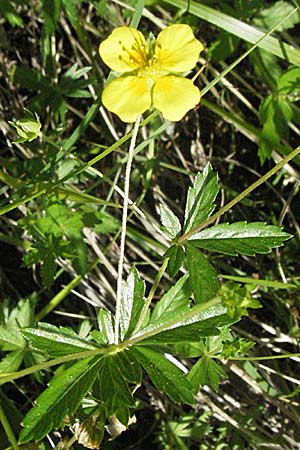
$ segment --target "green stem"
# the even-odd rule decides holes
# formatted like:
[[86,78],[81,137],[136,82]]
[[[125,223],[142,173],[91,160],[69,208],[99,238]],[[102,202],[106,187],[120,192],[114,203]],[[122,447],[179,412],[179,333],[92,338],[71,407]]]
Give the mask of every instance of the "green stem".
[[221,208],[218,212],[211,216],[196,227],[179,237],[177,243],[181,244],[197,232],[211,224],[217,219],[229,210],[243,199],[258,187],[267,181],[271,177],[279,171],[284,165],[297,156],[300,152],[300,146],[294,150],[290,153],[277,164],[263,176],[251,185],[238,195],[231,201]]
[[15,436],[13,431],[9,423],[2,407],[0,403],[0,421],[2,425],[8,439],[13,449],[14,450],[20,450]]
[[65,363],[71,361],[83,358],[87,358],[93,356],[104,354],[111,352],[111,345],[110,347],[100,348],[96,348],[93,350],[88,350],[80,352],[72,353],[72,354],[57,358],[44,362],[40,363],[17,372],[5,373],[0,373],[0,386],[4,384],[31,374],[36,372],[42,370],[49,368],[53,366]]
[[[284,359],[294,357],[300,357],[300,353],[287,353],[289,354],[279,355],[264,356],[250,357],[231,357],[227,360],[230,361],[262,361],[267,360]],[[215,357],[218,359],[220,358]]]
[[140,329],[143,324],[144,321],[148,310],[155,293],[156,290],[165,271],[169,260],[170,259],[165,257],[162,265],[155,279],[150,291],[147,299],[146,300],[142,310],[137,324],[133,333],[132,332],[133,335],[137,333]]
[[128,157],[126,166],[124,188],[123,208],[122,221],[121,237],[120,248],[120,254],[118,267],[117,288],[116,304],[115,317],[115,344],[118,344],[119,340],[119,329],[120,319],[122,287],[123,270],[124,262],[125,248],[127,225],[128,206],[129,194],[130,180],[131,168],[133,160],[136,141],[137,136],[141,119],[140,115],[136,120],[133,128],[132,135],[129,148]]

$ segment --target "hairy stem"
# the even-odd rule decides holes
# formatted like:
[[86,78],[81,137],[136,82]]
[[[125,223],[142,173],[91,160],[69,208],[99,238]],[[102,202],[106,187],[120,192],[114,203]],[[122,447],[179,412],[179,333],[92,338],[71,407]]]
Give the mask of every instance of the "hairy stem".
[[124,259],[125,249],[126,235],[127,225],[128,205],[129,195],[130,179],[131,169],[136,141],[138,131],[141,118],[140,115],[136,120],[133,130],[129,148],[127,164],[126,165],[124,188],[123,210],[122,221],[122,225],[120,247],[120,252],[118,268],[117,287],[116,305],[115,316],[115,343],[118,344],[119,340],[120,308],[121,310],[121,294],[123,274]]

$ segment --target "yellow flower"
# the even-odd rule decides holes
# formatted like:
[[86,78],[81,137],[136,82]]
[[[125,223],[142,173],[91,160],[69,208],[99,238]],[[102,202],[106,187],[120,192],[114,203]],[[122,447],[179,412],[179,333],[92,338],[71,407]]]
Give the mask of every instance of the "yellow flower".
[[158,34],[158,39],[147,42],[141,32],[134,28],[124,26],[116,28],[107,39],[102,42],[99,47],[100,56],[108,67],[121,75],[109,83],[105,88],[102,95],[103,105],[110,111],[118,115],[123,122],[134,122],[138,116],[148,110],[152,105],[161,112],[165,119],[172,121],[179,121],[188,111],[196,106],[200,100],[200,92],[190,79],[184,78],[183,74],[194,68],[199,58],[199,54],[203,50],[203,46],[195,37],[189,25],[179,24],[169,26]]

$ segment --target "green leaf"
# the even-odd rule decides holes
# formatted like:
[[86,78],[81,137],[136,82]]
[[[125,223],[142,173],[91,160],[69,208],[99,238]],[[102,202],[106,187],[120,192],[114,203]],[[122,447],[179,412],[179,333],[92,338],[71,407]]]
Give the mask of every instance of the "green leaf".
[[112,313],[104,309],[100,309],[97,316],[99,330],[101,337],[102,335],[102,339],[101,343],[111,344],[114,343],[114,331]]
[[24,356],[24,350],[17,350],[11,352],[3,358],[0,362],[0,373],[10,372],[14,372],[18,370],[22,363]]
[[188,241],[192,243],[185,244],[187,261],[190,279],[190,285],[193,292],[194,296],[195,303],[204,303],[212,298],[216,296],[219,288],[217,273],[214,268],[207,260],[205,256],[197,249],[191,244],[195,242]]
[[52,285],[54,281],[56,273],[56,268],[55,255],[52,248],[48,247],[47,251],[44,253],[43,258],[43,262],[41,268],[41,274],[43,283],[46,288],[50,288]]
[[[192,342],[198,342],[201,337],[215,336],[220,334],[218,327],[222,327],[233,323],[232,317],[223,312],[227,310],[221,309],[223,313],[208,318],[204,318],[194,323],[186,325],[180,325],[171,329],[158,333],[148,338],[147,337],[141,341],[142,345],[155,344],[182,344]],[[215,315],[216,308],[213,309]],[[207,310],[206,314],[210,312]]]
[[21,334],[19,329],[2,326],[0,326],[0,348],[4,351],[16,350],[23,349],[25,344],[25,342]]
[[52,34],[55,30],[55,28],[60,16],[61,6],[61,1],[59,0],[43,0],[43,4],[44,24],[45,28],[48,35]]
[[27,366],[27,361],[31,358],[31,362],[29,365],[35,364],[38,355],[32,353],[28,350],[26,342],[21,333],[21,327],[26,327],[34,324],[34,307],[36,300],[34,295],[29,298],[19,300],[16,306],[9,312],[5,300],[2,304],[0,310],[0,336],[0,348],[4,351],[12,351],[4,357],[0,363],[0,372],[13,372],[18,370],[24,359],[25,366]]
[[29,326],[33,324],[35,320],[34,315],[34,310],[36,299],[34,295],[29,298],[22,299],[18,301],[17,305],[12,309],[10,313],[7,321],[6,326],[10,328],[14,328],[18,329],[24,327]]
[[168,263],[167,270],[168,274],[172,277],[176,276],[183,263],[185,256],[184,250],[183,250],[182,246],[178,245],[172,245],[167,251],[165,256],[169,258]]
[[35,91],[37,90],[50,89],[50,82],[47,77],[45,77],[42,73],[37,70],[29,68],[25,66],[20,66],[18,65],[15,69],[13,76],[13,82],[15,85],[18,84],[23,88]]
[[[77,6],[79,5],[80,1],[81,0],[62,0],[62,4],[64,8],[66,14],[72,25],[78,33],[78,27],[80,30],[80,25],[79,12]],[[82,35],[78,36],[81,37],[81,36]]]
[[198,391],[201,386],[206,385],[211,385],[213,389],[217,392],[219,387],[220,379],[221,376],[226,376],[226,373],[221,366],[210,357],[207,355],[199,359],[196,363],[192,368],[187,376],[187,378],[193,386],[196,392]]
[[40,136],[41,132],[41,123],[38,115],[36,113],[35,115],[29,110],[25,109],[26,115],[18,120],[14,122],[10,121],[9,122],[16,130],[19,137],[18,142],[26,142],[26,141],[30,142],[36,139]]
[[184,231],[186,233],[201,223],[209,217],[213,211],[215,207],[214,201],[219,191],[218,179],[217,175],[213,170],[210,164],[207,164],[202,173],[197,174],[193,186],[188,189],[187,201],[185,210]]
[[163,226],[163,230],[170,239],[174,239],[179,234],[181,230],[181,226],[180,222],[178,218],[171,210],[167,205],[161,203],[160,208],[160,216],[161,222]]
[[127,350],[114,355],[115,364],[116,363],[122,376],[129,382],[136,385],[140,385],[142,380],[142,372],[141,367],[136,360],[128,350]]
[[190,291],[188,283],[188,274],[179,279],[174,286],[167,291],[160,300],[155,306],[152,313],[151,320],[151,324],[158,322],[163,318],[164,321],[168,320],[167,318],[170,313],[175,313],[179,316],[185,311],[189,310],[190,296]]
[[277,83],[277,91],[280,96],[286,96],[290,102],[298,101],[300,97],[300,67],[292,67],[281,75]]
[[216,336],[212,336],[202,339],[197,342],[192,342],[188,344],[177,344],[174,346],[176,354],[178,354],[186,358],[193,358],[206,355],[215,356],[220,356],[222,352],[223,348],[223,341],[232,339],[228,326],[224,326],[220,328],[220,334]]
[[134,356],[143,367],[158,390],[163,392],[176,403],[183,403],[192,405],[194,403],[192,386],[185,377],[180,369],[169,361],[161,354],[151,349],[140,346],[136,347],[130,349]]
[[134,407],[134,402],[132,393],[129,387],[127,378],[132,376],[130,372],[129,373],[130,368],[123,373],[121,369],[124,369],[124,364],[119,365],[120,359],[117,354],[103,358],[103,363],[99,373],[99,381],[101,400],[105,402],[109,417],[110,416],[114,415],[118,409],[122,409],[124,407]]
[[20,16],[12,5],[12,2],[9,0],[1,0],[0,5],[0,11],[6,19],[10,24],[12,27],[17,26],[21,28],[23,28],[23,22],[21,16]]
[[132,27],[137,28],[139,24],[142,14],[145,5],[145,1],[143,0],[137,0],[135,3],[133,16],[132,17],[130,25]]
[[189,242],[198,247],[208,250],[230,255],[243,254],[252,256],[258,253],[268,253],[272,248],[281,246],[291,235],[283,231],[280,227],[266,224],[261,222],[255,222],[251,223],[243,222],[237,222],[230,224],[223,224],[211,227],[197,233],[189,238]]
[[238,46],[240,39],[228,33],[223,30],[220,30],[219,34],[216,40],[213,41],[208,51],[208,52],[211,57],[213,61],[224,61],[235,51]]
[[[294,6],[290,3],[286,1],[278,1],[268,7],[260,11],[260,12],[254,20],[253,23],[260,28],[266,29],[267,30],[273,28],[276,24],[282,20],[290,13],[294,10]],[[279,32],[287,29],[292,28],[300,21],[300,12],[298,11],[292,15],[279,26],[275,30]]]
[[260,118],[263,125],[262,132],[262,139],[259,146],[259,155],[261,163],[264,163],[265,159],[270,157],[272,152],[273,148],[277,146],[282,138],[287,139],[289,134],[288,122],[292,117],[292,113],[287,102],[279,96],[271,94],[272,95],[267,96],[260,106]]
[[74,268],[77,272],[78,273],[83,276],[88,272],[88,253],[87,246],[81,236],[80,238],[74,237],[76,238],[70,237],[70,242],[71,246],[73,245],[76,250],[76,255],[74,255],[73,263],[74,267]]
[[56,326],[42,322],[37,328],[26,328],[22,330],[22,334],[29,342],[31,349],[38,350],[44,352],[51,358],[56,358],[77,352],[81,352],[87,350],[92,350],[96,348],[93,344],[79,337],[76,333],[69,329],[64,327],[57,328]]
[[72,211],[71,212],[70,208],[62,204],[55,202],[47,208],[46,212],[46,216],[39,219],[38,221],[38,225],[42,232],[46,234],[52,234],[58,237],[61,236],[65,236],[74,238],[78,237],[78,238],[82,237],[81,231],[84,226],[81,213]]
[[[227,310],[221,303],[221,298],[217,303],[209,306],[201,305],[197,305],[189,309],[186,308],[182,310],[180,309],[162,315],[157,321],[152,323],[138,332],[135,336],[135,338],[139,337],[139,342],[149,341],[156,335],[161,334],[169,330],[176,330],[180,327],[215,318],[211,323],[212,328],[223,325],[228,323],[228,316],[226,316]],[[169,338],[168,333],[166,336]],[[176,341],[178,340],[175,336]],[[233,323],[231,318],[231,323]]]
[[127,280],[122,283],[121,301],[120,316],[120,335],[122,342],[125,337],[129,337],[134,330],[136,326],[140,316],[142,310],[144,305],[144,300],[145,286],[144,282],[140,279],[139,275],[135,267],[133,267],[130,272]]
[[60,369],[50,382],[49,387],[36,399],[36,406],[32,408],[23,420],[23,427],[19,439],[20,443],[25,443],[31,440],[40,440],[49,432],[54,428],[60,427],[67,413],[72,414],[76,411],[82,399],[93,383],[98,373],[103,360],[98,357],[86,358],[76,363],[63,371]]

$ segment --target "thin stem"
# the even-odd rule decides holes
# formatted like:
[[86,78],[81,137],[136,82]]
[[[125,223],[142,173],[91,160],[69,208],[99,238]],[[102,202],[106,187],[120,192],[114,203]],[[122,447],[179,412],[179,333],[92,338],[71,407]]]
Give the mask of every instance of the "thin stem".
[[129,196],[130,178],[132,162],[133,160],[134,152],[141,116],[136,119],[133,130],[129,148],[127,164],[126,165],[124,188],[123,208],[122,223],[121,239],[120,244],[120,254],[118,267],[117,288],[116,304],[115,319],[115,343],[118,344],[119,338],[120,308],[121,310],[121,293],[123,273],[124,260],[125,250],[126,234],[127,226],[128,204]]
[[13,431],[9,423],[2,407],[0,403],[0,421],[2,425],[8,439],[13,449],[14,450],[20,450],[15,436]]
[[77,352],[40,363],[17,372],[1,373],[0,376],[0,386],[6,383],[23,377],[41,370],[43,370],[51,367],[57,365],[83,358],[86,358],[99,355],[104,355],[112,351],[112,346],[108,346],[110,347],[96,348],[93,350],[81,351],[83,352]]
[[278,172],[285,164],[297,156],[300,152],[300,146],[299,146],[284,158],[270,170],[264,175],[238,195],[234,199],[228,203],[217,212],[206,220],[188,232],[184,234],[178,239],[177,243],[182,244],[186,240],[197,232],[209,225],[229,210],[258,187],[264,183],[272,176]]
[[[228,361],[262,361],[280,359],[285,359],[295,357],[299,357],[300,355],[300,353],[287,353],[289,354],[279,355],[262,356],[250,357],[232,357],[228,358]],[[212,358],[220,359],[219,358],[219,357],[212,356]]]

